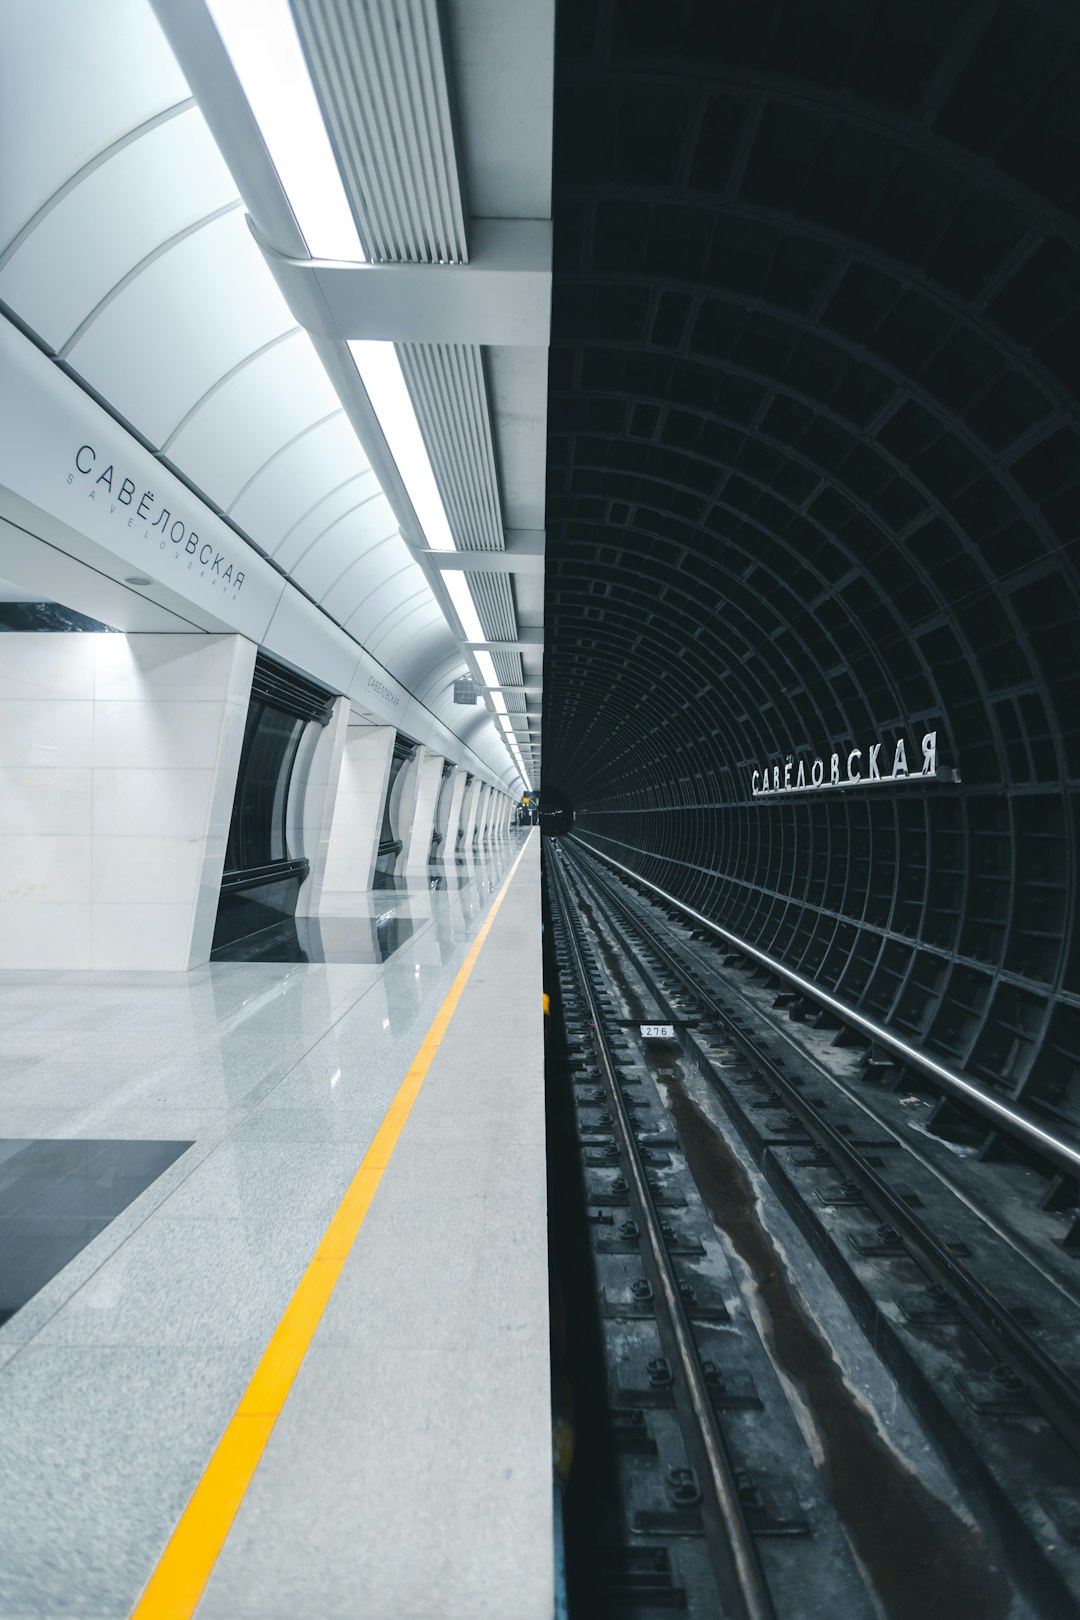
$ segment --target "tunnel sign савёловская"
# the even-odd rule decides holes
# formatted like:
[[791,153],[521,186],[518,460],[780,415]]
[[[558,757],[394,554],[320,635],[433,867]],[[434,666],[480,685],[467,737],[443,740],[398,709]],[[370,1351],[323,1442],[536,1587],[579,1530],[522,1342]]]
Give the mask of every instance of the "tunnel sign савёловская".
[[[825,757],[817,756],[811,762],[789,756],[783,765],[775,764],[754,770],[751,779],[752,796],[761,797],[779,794],[938,778],[937,731],[925,733],[921,741],[921,754],[913,756],[910,764],[903,736],[890,747],[878,741],[864,750],[859,748],[829,753],[827,767]],[[949,780],[959,781],[958,772],[949,771]],[[882,769],[887,762],[891,768]]]

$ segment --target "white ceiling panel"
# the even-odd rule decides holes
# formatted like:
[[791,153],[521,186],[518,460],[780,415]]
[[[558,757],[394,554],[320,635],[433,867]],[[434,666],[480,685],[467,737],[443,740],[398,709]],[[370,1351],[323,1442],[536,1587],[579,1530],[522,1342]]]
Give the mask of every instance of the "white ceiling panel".
[[483,705],[478,705],[474,711],[469,712],[464,721],[460,723],[459,728],[462,735],[469,740],[471,746],[475,748],[483,732],[492,725],[490,714]]
[[[370,632],[370,644],[379,650],[378,655],[383,661],[396,667],[402,664],[402,653],[409,650],[426,631],[433,627],[450,638],[436,606],[422,597],[389,615]],[[437,660],[434,655],[421,666],[423,674]],[[442,655],[441,647],[437,656]]]
[[65,194],[25,238],[0,270],[0,296],[55,350],[59,350],[129,270],[178,233],[238,198],[235,186],[197,108],[190,107],[119,150]]
[[369,470],[367,460],[343,409],[303,434],[276,454],[240,492],[229,510],[229,516],[247,531],[264,537],[259,542],[274,551],[322,500],[355,475]]
[[374,473],[369,469],[352,477],[339,487],[333,489],[302,516],[283,537],[274,554],[277,565],[290,570],[333,528],[345,518],[360,510],[368,502],[378,499],[381,493]]
[[449,655],[425,677],[425,685],[416,693],[421,700],[445,719],[447,706],[453,707],[453,683],[456,678],[468,675],[468,667],[459,649],[455,646]]
[[7,0],[3,8],[4,43],[0,66],[0,151],[19,154],[19,162],[7,165],[0,195],[0,242],[5,246],[67,181],[113,142],[191,94],[145,0]]
[[422,606],[435,606],[433,596],[421,570],[412,561],[403,561],[394,573],[384,571],[379,579],[371,579],[361,570],[354,581],[356,602],[352,612],[342,620],[344,626],[374,652],[376,648],[376,642],[399,617]]
[[69,363],[151,442],[159,447],[197,401],[242,359],[296,325],[252,238],[240,209],[199,228],[148,265],[106,306],[69,353]]
[[344,540],[347,544],[352,558],[364,555],[374,546],[380,544],[392,535],[398,535],[396,519],[384,496],[380,492],[370,495],[365,501],[356,503],[314,540],[302,555],[294,553],[291,541],[288,548],[294,559],[289,563],[290,572],[298,574],[309,567],[316,554],[329,544],[338,549]]
[[383,661],[401,671],[400,678],[412,688],[421,683],[430,668],[441,660],[449,636],[441,616],[435,622],[418,618],[405,625],[384,643]]
[[398,533],[392,516],[380,518],[384,511],[380,497],[372,497],[368,502],[347,512],[314,541],[302,556],[296,556],[288,570],[308,592],[318,598],[354,563],[381,548],[381,556],[369,562],[367,572],[379,579],[386,577],[398,566],[398,552],[384,549]]
[[390,536],[382,535],[383,544],[359,544],[351,516],[345,518],[314,546],[305,558],[289,572],[301,587],[324,607],[324,596],[341,577],[363,558],[363,577],[365,581],[379,581],[391,570],[393,560],[386,553],[385,543]]
[[228,509],[241,490],[270,458],[314,423],[329,416],[339,401],[305,331],[299,329],[248,361],[198,405],[166,448],[170,459],[221,506]]
[[401,541],[392,537],[348,567],[326,590],[319,598],[321,607],[339,622],[344,623],[376,583],[394,571],[399,564]]

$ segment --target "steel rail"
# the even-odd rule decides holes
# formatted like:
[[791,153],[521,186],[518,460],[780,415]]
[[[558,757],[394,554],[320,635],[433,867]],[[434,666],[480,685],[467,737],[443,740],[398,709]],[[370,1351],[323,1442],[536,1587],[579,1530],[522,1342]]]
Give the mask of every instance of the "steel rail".
[[655,1269],[661,1285],[694,1414],[709,1465],[714,1491],[725,1529],[747,1620],[778,1620],[753,1538],[742,1504],[735,1469],[715,1413],[693,1335],[667,1251],[634,1134],[633,1125],[618,1082],[617,1072],[575,931],[576,908],[567,892],[569,883],[556,862],[548,864],[563,911],[568,942],[593,1029],[597,1051],[606,1074],[608,1088],[617,1114],[637,1201],[642,1212]]
[[1044,1413],[1075,1452],[1080,1455],[1080,1391],[1070,1377],[1052,1360],[986,1287],[969,1274],[953,1254],[873,1168],[855,1146],[814,1107],[755,1040],[734,1026],[730,1015],[688,967],[675,956],[649,924],[632,912],[625,900],[592,877],[609,904],[618,905],[630,927],[638,932],[667,968],[725,1029],[728,1037],[767,1078],[787,1106],[821,1142],[878,1216],[900,1233],[922,1266],[951,1289],[974,1331],[990,1343],[996,1355],[1020,1369],[1029,1382]]
[[949,1068],[931,1055],[909,1044],[886,1026],[848,1006],[804,976],[722,926],[575,834],[570,840],[656,895],[659,899],[761,965],[833,1014],[900,1058],[906,1064],[926,1075],[944,1090],[993,1121],[995,1126],[1032,1148],[1070,1176],[1080,1176],[1080,1142],[1057,1136],[1035,1115],[1014,1102],[997,1096],[978,1082]]

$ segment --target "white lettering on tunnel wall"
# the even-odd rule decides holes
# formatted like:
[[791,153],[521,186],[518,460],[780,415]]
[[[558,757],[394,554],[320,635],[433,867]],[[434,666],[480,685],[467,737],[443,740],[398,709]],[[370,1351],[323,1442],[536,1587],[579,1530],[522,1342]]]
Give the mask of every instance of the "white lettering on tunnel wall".
[[812,757],[789,755],[782,766],[768,763],[752,771],[751,790],[753,797],[934,779],[960,781],[958,769],[939,770],[937,731],[923,734],[918,750],[909,755],[905,739],[901,736],[892,744],[877,740],[865,746],[825,751],[823,755]]

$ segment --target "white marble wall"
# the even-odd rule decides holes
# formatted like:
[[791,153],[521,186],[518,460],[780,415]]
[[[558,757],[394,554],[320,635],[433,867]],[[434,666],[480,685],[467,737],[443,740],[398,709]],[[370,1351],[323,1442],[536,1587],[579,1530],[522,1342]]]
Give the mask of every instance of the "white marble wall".
[[288,817],[290,854],[305,856],[311,868],[297,896],[296,916],[314,916],[318,914],[323,888],[335,805],[351,709],[348,698],[338,697],[334,704],[330,720],[324,728],[311,723],[303,740],[293,773]]
[[396,732],[395,727],[349,726],[345,739],[323,879],[323,904],[331,895],[368,892],[372,887],[381,825]]
[[442,779],[443,757],[427,749],[421,749],[417,768],[416,793],[411,826],[404,837],[403,870],[407,872],[422,872],[428,867],[436,806]]
[[236,636],[4,633],[0,635],[0,967],[182,970],[209,957],[255,653],[253,644]]

